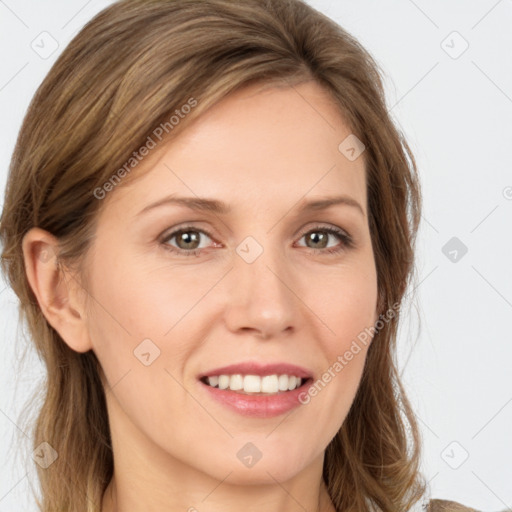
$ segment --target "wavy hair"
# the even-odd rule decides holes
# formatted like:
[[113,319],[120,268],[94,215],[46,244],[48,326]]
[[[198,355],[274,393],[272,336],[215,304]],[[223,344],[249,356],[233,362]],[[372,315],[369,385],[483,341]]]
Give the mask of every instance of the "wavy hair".
[[[61,54],[35,94],[22,125],[11,161],[0,227],[0,239],[3,245],[2,269],[19,300],[19,312],[47,374],[41,389],[42,400],[30,434],[34,448],[47,441],[60,455],[47,469],[37,467],[42,497],[36,497],[41,512],[99,512],[104,492],[113,474],[113,454],[100,364],[93,351],[78,353],[69,348],[44,317],[26,277],[21,241],[28,229],[39,226],[59,240],[58,264],[78,269],[87,290],[83,258],[92,245],[98,213],[102,204],[92,192],[104,186],[146,141],[158,125],[168,126],[170,117],[193,97],[198,103],[166,136],[168,140],[217,102],[239,88],[256,82],[271,86],[293,87],[304,81],[315,80],[330,94],[347,126],[363,143],[370,231],[378,277],[378,307],[382,315],[394,308],[395,314],[377,331],[369,348],[360,385],[348,416],[326,450],[322,475],[337,512],[380,510],[384,512],[404,512],[417,503],[427,487],[419,470],[421,439],[414,414],[401,383],[396,360],[397,329],[405,291],[414,274],[414,245],[420,217],[421,197],[416,165],[412,151],[386,109],[381,69],[366,49],[334,21],[300,0],[122,0],[101,11],[79,32]],[[136,176],[135,170],[123,179],[123,186]]]

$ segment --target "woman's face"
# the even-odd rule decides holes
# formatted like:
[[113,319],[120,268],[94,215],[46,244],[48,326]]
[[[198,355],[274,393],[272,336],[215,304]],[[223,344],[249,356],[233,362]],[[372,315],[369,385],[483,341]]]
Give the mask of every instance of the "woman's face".
[[[255,85],[229,96],[138,166],[148,172],[125,187],[119,187],[108,193],[88,262],[90,266],[89,306],[86,326],[91,345],[102,366],[108,386],[107,399],[116,463],[123,460],[136,472],[180,473],[194,471],[234,483],[283,481],[312,466],[321,464],[324,450],[343,423],[358,388],[368,347],[359,343],[360,351],[354,351],[354,339],[377,320],[377,280],[368,222],[364,161],[350,150],[350,132],[319,85],[309,82],[290,88],[261,90]],[[302,386],[294,392],[281,390],[296,384],[280,375],[302,376]],[[210,381],[235,390],[212,388],[201,377],[227,375]],[[341,196],[346,200],[322,207],[312,203]],[[247,394],[262,383],[268,394]],[[316,393],[308,388],[319,380]]]

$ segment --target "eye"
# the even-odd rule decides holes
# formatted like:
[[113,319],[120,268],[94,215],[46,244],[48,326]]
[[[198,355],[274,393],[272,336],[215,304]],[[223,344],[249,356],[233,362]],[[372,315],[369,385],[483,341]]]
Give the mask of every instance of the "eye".
[[[199,247],[201,241],[202,235],[206,235],[209,239],[211,236],[208,232],[189,226],[180,229],[171,233],[162,240],[164,247],[172,252],[188,256],[198,256],[204,247]],[[177,247],[166,243],[176,238]]]
[[[305,237],[307,241],[313,242],[314,246],[310,248],[316,253],[322,253],[335,254],[353,246],[353,241],[349,234],[342,230],[336,227],[326,227],[318,226],[301,235],[301,239]],[[329,237],[337,238],[342,243],[332,247],[328,247]]]
[[[334,254],[354,246],[353,241],[350,235],[339,228],[332,226],[328,227],[318,226],[300,235],[300,239],[306,238],[307,242],[311,242],[313,246],[305,246],[315,253]],[[201,245],[201,238],[206,237],[212,239],[212,237],[207,231],[190,226],[187,226],[170,233],[161,240],[163,247],[168,250],[179,255],[190,256],[199,256],[206,247]],[[338,239],[340,243],[332,247],[328,246],[330,237]],[[174,240],[176,243],[169,243]],[[218,243],[217,247],[222,246]]]

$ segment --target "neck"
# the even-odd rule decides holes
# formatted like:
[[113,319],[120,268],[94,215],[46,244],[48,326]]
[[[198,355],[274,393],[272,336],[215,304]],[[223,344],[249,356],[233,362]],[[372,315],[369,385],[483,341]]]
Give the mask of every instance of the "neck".
[[[100,512],[125,512],[125,510],[133,510],[129,502],[124,509],[119,505],[118,494],[115,476],[114,476],[107,487],[104,493]],[[317,505],[314,512],[337,512],[331,500],[324,482],[322,481],[318,492],[318,496],[316,501]],[[312,510],[297,502],[295,508],[278,509],[281,511],[295,511]],[[165,508],[158,512],[171,512],[174,510],[186,510],[190,512],[200,512],[192,506],[187,509],[179,508]],[[222,504],[222,502],[217,501],[216,505],[220,507],[219,510],[228,511]],[[260,504],[253,510],[260,510]],[[244,510],[249,510],[246,506]],[[267,508],[265,510],[271,510]]]

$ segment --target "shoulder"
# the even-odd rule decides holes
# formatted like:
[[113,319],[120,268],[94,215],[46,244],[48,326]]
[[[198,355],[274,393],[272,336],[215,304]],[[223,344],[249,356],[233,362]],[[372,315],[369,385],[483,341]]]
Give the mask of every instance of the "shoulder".
[[465,506],[457,502],[447,500],[437,499],[431,499],[425,512],[481,512],[476,509]]

